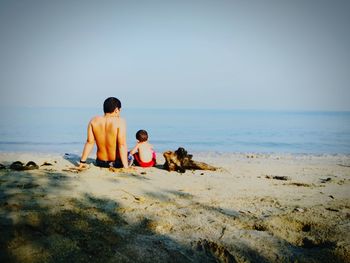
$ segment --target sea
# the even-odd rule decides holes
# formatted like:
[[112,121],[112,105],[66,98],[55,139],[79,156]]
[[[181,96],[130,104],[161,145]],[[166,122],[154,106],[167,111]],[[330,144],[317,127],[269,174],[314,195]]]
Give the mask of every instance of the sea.
[[[150,141],[158,153],[168,150],[175,150],[179,147],[183,147],[190,152],[243,153],[281,153],[304,154],[350,154],[350,112],[300,111],[270,111],[248,110],[188,109],[149,109],[123,108],[120,115],[125,118],[127,123],[127,139],[129,148],[133,147],[136,142],[135,134],[140,128],[148,131]],[[87,125],[92,116],[103,115],[102,109],[98,108],[0,108],[0,152],[70,153],[81,153],[86,139]]]

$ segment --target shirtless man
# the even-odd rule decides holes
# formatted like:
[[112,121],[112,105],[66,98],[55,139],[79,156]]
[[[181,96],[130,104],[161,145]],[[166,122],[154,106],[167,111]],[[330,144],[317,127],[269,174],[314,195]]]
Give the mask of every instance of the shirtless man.
[[121,107],[121,103],[117,98],[111,97],[105,100],[103,105],[104,111],[104,116],[99,116],[92,118],[88,125],[87,140],[85,144],[78,169],[82,169],[87,167],[86,162],[88,156],[93,148],[95,141],[97,146],[97,152],[96,165],[102,167],[128,168],[126,135],[126,124],[124,119],[119,116]]

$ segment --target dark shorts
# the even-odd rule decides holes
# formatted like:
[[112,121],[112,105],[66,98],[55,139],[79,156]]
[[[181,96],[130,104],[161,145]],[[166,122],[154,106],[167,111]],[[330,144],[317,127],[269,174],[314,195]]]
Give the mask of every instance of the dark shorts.
[[99,160],[97,157],[96,162],[96,166],[104,168],[114,167],[117,168],[121,168],[123,167],[122,163],[120,159],[118,159],[114,161],[105,161]]

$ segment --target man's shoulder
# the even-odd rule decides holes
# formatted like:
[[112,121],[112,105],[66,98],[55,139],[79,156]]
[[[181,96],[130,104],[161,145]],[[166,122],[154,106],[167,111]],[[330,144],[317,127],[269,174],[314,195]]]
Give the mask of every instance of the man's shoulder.
[[119,116],[118,120],[121,124],[125,124],[126,122],[124,118],[120,117]]
[[[90,123],[93,124],[102,123],[107,120],[103,117],[105,116],[96,116],[92,118],[91,117]],[[114,122],[119,126],[125,125],[125,123],[126,123],[124,118],[118,117],[116,118],[110,119]]]
[[91,118],[90,123],[93,123],[101,121],[103,118],[102,116],[95,116]]

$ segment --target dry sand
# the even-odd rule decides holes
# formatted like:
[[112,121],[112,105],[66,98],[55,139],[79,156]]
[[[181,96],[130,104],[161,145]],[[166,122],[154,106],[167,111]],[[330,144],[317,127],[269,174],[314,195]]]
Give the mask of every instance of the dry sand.
[[[0,169],[0,262],[216,262],[350,262],[350,156],[339,155],[331,156],[246,154],[196,154],[193,159],[221,167],[220,171],[188,171],[183,174],[163,170],[162,165],[154,168],[136,168],[131,171],[112,171],[91,165],[88,170],[78,173],[65,171],[79,160],[79,156],[73,155],[60,156],[56,155],[22,154],[0,153],[0,162],[8,167],[13,161],[33,161],[40,165],[50,163],[32,171],[14,171],[7,169]],[[162,164],[164,160],[160,155],[158,162]]]

